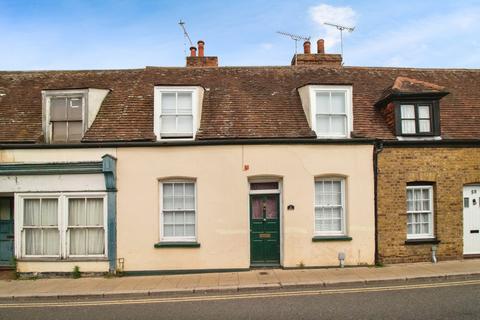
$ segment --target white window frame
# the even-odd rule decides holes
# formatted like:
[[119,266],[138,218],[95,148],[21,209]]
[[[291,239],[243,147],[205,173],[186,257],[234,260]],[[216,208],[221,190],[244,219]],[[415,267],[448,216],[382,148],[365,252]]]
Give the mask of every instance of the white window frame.
[[[164,180],[160,181],[159,192],[159,224],[160,236],[159,241],[164,243],[173,242],[198,242],[198,219],[197,196],[197,181],[193,180],[185,179],[176,179],[174,180]],[[185,236],[181,237],[173,236],[164,237],[164,225],[163,194],[163,184],[174,184],[176,183],[192,183],[194,186],[194,208],[195,222],[195,226],[194,230],[195,234],[194,236]],[[179,210],[182,211],[192,211],[190,210]],[[176,211],[174,210],[167,210],[170,211]]]
[[[168,141],[190,140],[194,140],[197,132],[198,126],[197,122],[199,110],[200,96],[200,87],[187,86],[183,87],[177,86],[155,86],[154,89],[154,132],[157,137],[157,140]],[[182,92],[188,92],[192,94],[192,137],[178,137],[172,136],[162,137],[161,132],[161,121],[160,117],[162,116],[162,93],[179,93]]]
[[[47,143],[53,143],[53,132],[50,113],[51,103],[51,98],[78,98],[82,99],[82,104],[83,108],[82,115],[82,138],[85,133],[87,128],[88,102],[88,89],[83,89],[79,90],[48,90],[42,91],[43,100],[44,106],[44,117],[43,129],[45,137]],[[64,143],[73,143],[68,141]]]
[[[353,129],[353,105],[352,86],[346,85],[313,85],[309,86],[311,107],[310,108],[310,116],[312,129],[316,132],[318,138],[340,139],[345,138],[351,138],[351,132]],[[336,135],[330,134],[324,135],[317,132],[317,116],[316,94],[319,92],[332,92],[334,91],[339,92],[344,92],[345,96],[345,113],[347,118],[346,121],[346,133],[343,135]]]
[[[346,188],[345,187],[345,183],[346,179],[342,177],[336,177],[334,176],[330,177],[326,176],[324,177],[319,177],[314,180],[314,189],[313,210],[314,236],[346,236],[347,234],[346,225],[347,211],[345,198],[346,198],[345,192]],[[315,184],[321,181],[339,181],[341,184],[341,227],[341,231],[316,231],[316,209],[326,206],[316,205],[316,191]]]
[[[15,241],[15,253],[17,258],[36,258],[40,259],[47,258],[76,259],[81,258],[108,258],[108,228],[107,219],[108,207],[107,194],[104,192],[70,192],[66,193],[60,192],[53,193],[19,193],[15,194],[15,210],[14,214],[15,228],[15,239],[20,239],[20,241]],[[69,255],[69,248],[68,221],[68,198],[103,198],[104,220],[104,254],[100,255]],[[25,235],[23,223],[24,217],[24,199],[38,199],[40,198],[45,199],[58,199],[58,227],[60,240],[59,247],[61,252],[57,255],[26,255],[25,250]]]
[[408,234],[408,214],[421,213],[427,212],[425,210],[421,211],[408,211],[408,206],[407,202],[408,198],[408,195],[406,195],[406,203],[405,201],[406,207],[407,219],[406,223],[407,229],[407,239],[430,239],[434,238],[434,213],[433,190],[433,185],[413,185],[411,186],[407,186],[406,191],[410,190],[421,189],[428,189],[429,191],[430,212],[429,217],[429,232],[421,234]]

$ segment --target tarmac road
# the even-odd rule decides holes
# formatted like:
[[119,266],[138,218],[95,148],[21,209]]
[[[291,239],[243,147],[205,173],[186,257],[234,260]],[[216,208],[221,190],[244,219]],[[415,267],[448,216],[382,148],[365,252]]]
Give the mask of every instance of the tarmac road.
[[416,319],[480,319],[480,280],[419,283],[413,284],[307,289],[291,291],[283,290],[259,291],[243,293],[199,294],[184,296],[162,296],[143,298],[132,298],[126,297],[115,299],[6,301],[0,302],[0,319],[12,320],[17,319],[105,319],[197,319],[276,319]]

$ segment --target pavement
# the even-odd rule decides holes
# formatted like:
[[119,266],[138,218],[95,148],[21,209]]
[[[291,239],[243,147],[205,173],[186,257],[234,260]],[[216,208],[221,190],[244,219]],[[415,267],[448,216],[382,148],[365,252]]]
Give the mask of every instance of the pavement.
[[456,280],[471,279],[480,277],[480,259],[464,260],[439,262],[435,264],[427,263],[398,264],[379,267],[320,268],[316,269],[254,269],[249,271],[171,275],[110,277],[59,278],[28,280],[0,280],[0,300],[43,298],[65,299],[87,297],[152,296],[158,295],[248,291],[266,289],[291,289],[307,287],[326,287],[379,284],[396,282],[401,283],[436,280]]

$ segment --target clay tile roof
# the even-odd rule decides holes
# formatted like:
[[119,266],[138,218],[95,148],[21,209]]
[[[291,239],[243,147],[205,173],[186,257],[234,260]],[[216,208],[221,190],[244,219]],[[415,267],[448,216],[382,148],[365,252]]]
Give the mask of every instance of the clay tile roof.
[[148,67],[144,69],[120,70],[13,72],[0,72],[0,87],[4,94],[0,99],[0,143],[42,142],[42,106],[41,91],[45,89],[96,88],[110,89],[95,120],[81,142],[142,141],[154,141],[153,124],[153,89],[155,85],[198,85],[205,89],[200,127],[196,138],[200,140],[258,138],[315,138],[314,132],[310,129],[301,104],[298,88],[308,84],[353,85],[353,109],[354,137],[389,139],[395,138],[375,104],[387,88],[412,92],[445,90],[450,93],[440,101],[442,137],[447,138],[480,138],[479,116],[477,111],[480,106],[480,70],[383,68],[367,67],[328,67],[316,66],[286,67],[246,67],[180,68]]

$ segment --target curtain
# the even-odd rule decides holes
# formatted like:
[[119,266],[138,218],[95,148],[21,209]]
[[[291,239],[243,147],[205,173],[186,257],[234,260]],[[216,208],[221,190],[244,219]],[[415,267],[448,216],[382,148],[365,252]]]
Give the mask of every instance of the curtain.
[[26,229],[24,230],[25,234],[25,253],[28,255],[41,255],[42,253],[42,243],[41,239],[42,235],[41,236],[42,230],[40,229]]
[[85,204],[85,200],[86,199],[83,198],[79,199],[69,199],[68,202],[69,211],[68,214],[69,226],[84,226],[86,225]]
[[103,226],[103,199],[87,199],[86,204],[86,225],[91,226]]
[[40,224],[40,199],[25,199],[24,202],[24,225],[27,226],[39,226]]
[[103,254],[104,252],[104,230],[99,228],[91,228],[87,230],[88,240],[87,239],[88,250],[87,254]]
[[70,232],[70,254],[73,255],[85,255],[87,254],[86,245],[86,229],[80,228],[73,228],[75,229],[70,229],[69,234]]
[[58,224],[58,200],[56,199],[42,199],[41,202],[41,221],[42,219],[41,225],[44,226],[57,226]]

